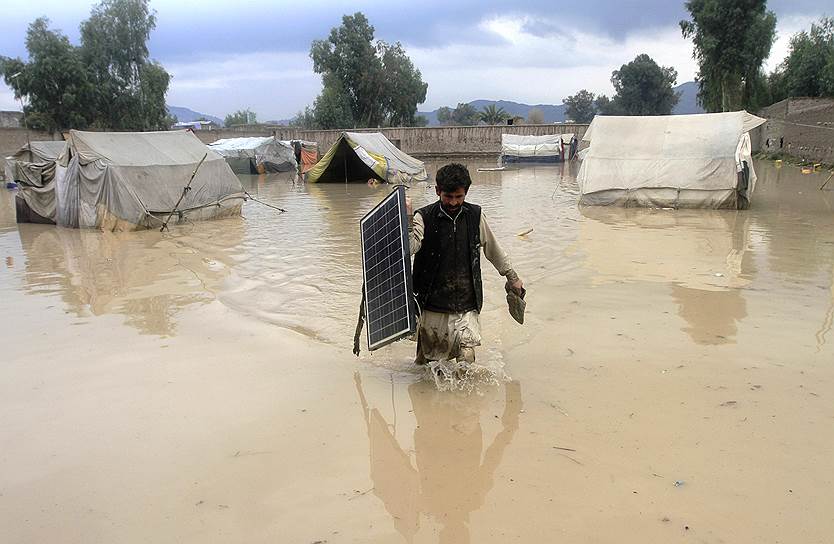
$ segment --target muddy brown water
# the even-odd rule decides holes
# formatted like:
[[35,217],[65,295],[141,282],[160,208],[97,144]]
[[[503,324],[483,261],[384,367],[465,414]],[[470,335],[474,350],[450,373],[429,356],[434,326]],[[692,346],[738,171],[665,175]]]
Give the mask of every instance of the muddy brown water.
[[[358,219],[389,191],[364,185],[302,185],[280,176],[242,178],[250,192],[289,211],[282,215],[256,203],[247,203],[242,218],[175,226],[170,232],[107,233],[15,224],[10,191],[0,199],[0,526],[7,542],[631,542],[827,542],[834,531],[834,334],[834,191],[817,191],[826,177],[757,162],[759,181],[752,209],[746,212],[578,209],[574,165],[478,173],[468,199],[481,205],[529,291],[526,325],[518,326],[507,313],[500,278],[484,260],[486,294],[479,359],[501,364],[511,380],[468,393],[440,392],[410,366],[415,344],[405,341],[356,359],[350,353],[359,295]],[[422,183],[409,189],[416,206],[433,200],[433,188]]]

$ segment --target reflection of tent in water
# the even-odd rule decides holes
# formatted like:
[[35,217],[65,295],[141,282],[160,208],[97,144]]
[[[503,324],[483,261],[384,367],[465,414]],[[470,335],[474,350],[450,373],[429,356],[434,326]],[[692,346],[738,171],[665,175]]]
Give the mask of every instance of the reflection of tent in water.
[[106,230],[127,230],[159,226],[178,202],[189,179],[202,158],[206,157],[187,192],[177,208],[179,219],[207,219],[239,214],[245,196],[240,182],[220,155],[209,149],[189,131],[130,133],[83,132],[72,130],[64,153],[59,157],[55,179],[42,189],[22,188],[18,196],[22,201],[18,207],[22,212],[18,217],[21,222],[40,218],[68,227],[97,227]]
[[423,163],[401,151],[381,133],[366,133],[344,132],[318,163],[308,172],[307,181],[312,182],[365,182],[371,179],[389,182],[425,181],[428,177]]
[[10,182],[15,181],[27,186],[42,187],[54,178],[57,159],[65,147],[65,141],[34,141],[22,147],[13,155],[6,158],[5,171],[6,181]]
[[746,303],[739,288],[723,291],[695,289],[678,285],[671,285],[672,298],[679,306],[679,314],[688,324],[682,330],[687,332],[695,343],[703,345],[715,345],[731,343],[737,332],[737,323],[747,316]]
[[234,263],[224,248],[236,248],[241,242],[242,226],[236,224],[214,229],[209,234],[202,230],[167,241],[158,233],[138,236],[134,233],[116,233],[85,229],[63,229],[40,225],[19,225],[18,231],[25,258],[25,290],[32,295],[60,296],[65,310],[80,317],[114,315],[124,316],[125,322],[143,334],[169,336],[175,334],[179,314],[194,305],[211,303],[228,277],[228,271]]
[[417,382],[408,387],[416,423],[414,434],[415,469],[408,453],[400,446],[392,429],[379,410],[368,406],[358,373],[355,379],[370,442],[370,472],[374,493],[382,502],[394,521],[394,528],[409,542],[413,542],[419,530],[420,514],[432,517],[443,526],[439,533],[439,543],[470,543],[468,526],[470,514],[481,508],[493,484],[495,471],[518,426],[518,416],[521,409],[521,391],[518,382],[506,383],[505,409],[501,421],[503,426],[484,453],[484,433],[476,397],[461,397],[438,391],[433,383]]
[[501,134],[502,147],[500,160],[502,164],[510,163],[539,162],[560,162],[573,159],[575,155],[578,142],[573,133],[565,134],[543,135],[539,136],[529,135]]
[[756,177],[752,167],[751,146],[748,132],[766,121],[744,111],[710,114],[655,116],[596,116],[582,139],[591,142],[577,178],[581,193],[580,204],[655,207],[692,208],[729,208],[746,209],[755,187]]
[[587,256],[586,265],[595,272],[593,279],[601,283],[625,281],[657,282],[670,285],[672,298],[679,306],[679,314],[689,325],[684,329],[697,344],[717,344],[733,342],[737,322],[746,317],[746,306],[742,289],[750,283],[754,264],[748,251],[749,233],[748,217],[743,214],[720,212],[674,212],[637,209],[592,208],[579,208],[584,218],[580,223],[578,246]]
[[256,174],[291,171],[297,168],[295,153],[291,145],[287,142],[278,140],[273,136],[265,137],[246,137],[221,139],[209,144],[209,147],[224,157],[234,172],[245,174]]

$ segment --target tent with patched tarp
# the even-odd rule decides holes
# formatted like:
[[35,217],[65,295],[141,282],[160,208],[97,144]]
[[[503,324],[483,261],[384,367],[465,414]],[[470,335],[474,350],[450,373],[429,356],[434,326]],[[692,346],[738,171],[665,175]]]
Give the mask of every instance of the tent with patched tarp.
[[65,147],[65,141],[36,141],[30,142],[22,147],[14,154],[6,158],[5,169],[6,182],[16,182],[27,186],[42,187],[50,182],[54,177],[57,159]]
[[372,179],[387,182],[401,182],[424,181],[428,178],[423,162],[412,157],[400,150],[380,132],[367,133],[343,132],[338,139],[323,157],[307,174],[307,181],[314,183],[319,182],[366,182]]
[[297,164],[294,150],[291,144],[277,139],[273,136],[264,137],[246,137],[221,139],[209,144],[210,148],[222,155],[235,173],[250,174],[285,172],[296,170]]
[[[87,227],[115,231],[158,227],[175,211],[172,222],[215,218],[239,214],[246,195],[243,187],[222,156],[210,149],[190,131],[137,132],[87,132],[71,130],[64,151],[58,159],[54,179],[43,187],[21,187],[16,202],[18,222],[49,222],[66,227]],[[196,168],[196,172],[188,191],[184,190]]]

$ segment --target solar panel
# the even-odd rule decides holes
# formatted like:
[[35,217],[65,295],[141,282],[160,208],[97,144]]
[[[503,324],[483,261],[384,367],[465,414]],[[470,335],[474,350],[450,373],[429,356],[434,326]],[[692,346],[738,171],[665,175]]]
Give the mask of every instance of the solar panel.
[[368,347],[372,351],[413,333],[416,329],[416,318],[414,313],[412,281],[405,201],[405,186],[399,186],[360,220],[360,235],[362,250],[365,299],[365,314],[367,321]]

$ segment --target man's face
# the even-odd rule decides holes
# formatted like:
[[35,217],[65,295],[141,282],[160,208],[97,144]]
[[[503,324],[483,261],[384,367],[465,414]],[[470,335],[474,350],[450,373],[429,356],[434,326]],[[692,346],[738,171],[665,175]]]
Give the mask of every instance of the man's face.
[[440,187],[436,187],[436,192],[440,199],[443,210],[450,215],[455,215],[460,209],[465,200],[466,192],[461,186],[454,191],[450,192],[441,191]]

